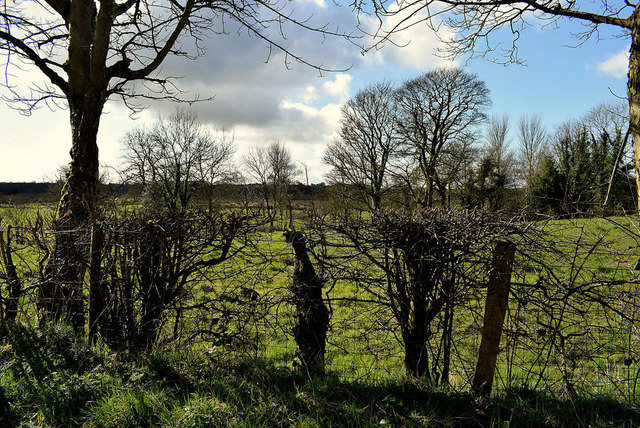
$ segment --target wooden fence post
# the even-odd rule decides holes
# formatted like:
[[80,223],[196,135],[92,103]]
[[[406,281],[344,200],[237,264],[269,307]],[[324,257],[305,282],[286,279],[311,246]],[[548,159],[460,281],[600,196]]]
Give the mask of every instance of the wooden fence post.
[[509,242],[498,241],[494,253],[492,269],[490,273],[485,307],[484,322],[480,347],[472,388],[482,394],[490,394],[493,380],[496,367],[497,358],[504,320],[508,304],[508,296],[510,287],[512,267],[516,248],[514,244]]
[[22,291],[21,281],[17,273],[16,267],[13,261],[11,244],[12,236],[11,231],[12,227],[10,225],[7,227],[6,242],[4,238],[4,232],[0,230],[0,253],[4,267],[5,278],[9,286],[8,289],[8,295],[5,306],[4,315],[5,319],[10,320],[16,320],[19,307],[19,301]]
[[104,240],[104,233],[101,224],[96,222],[92,226],[90,257],[89,284],[89,339],[93,341],[98,333],[100,325],[100,319],[105,309],[105,299],[102,281],[101,265]]

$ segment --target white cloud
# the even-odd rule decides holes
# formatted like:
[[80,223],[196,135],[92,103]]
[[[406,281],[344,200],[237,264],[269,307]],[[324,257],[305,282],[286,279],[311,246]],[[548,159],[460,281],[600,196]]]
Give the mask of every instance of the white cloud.
[[[289,99],[284,99],[278,106],[278,120],[266,125],[239,124],[233,128],[239,159],[250,146],[263,146],[274,141],[282,141],[291,151],[295,160],[308,166],[310,182],[318,182],[323,181],[327,167],[322,164],[322,156],[327,143],[336,133],[339,122],[341,105],[349,96],[352,76],[345,74],[337,74],[331,79],[316,86],[308,86],[301,89],[300,94],[295,94]],[[304,98],[307,93],[314,93],[318,95],[310,99]]]
[[[317,70],[297,63],[276,50],[270,54],[268,46],[261,40],[229,29],[228,34],[215,35],[207,44],[207,53],[196,61],[172,57],[163,64],[162,76],[185,76],[174,83],[184,92],[184,99],[213,97],[213,100],[195,103],[191,106],[203,120],[234,135],[239,154],[248,146],[280,140],[290,146],[296,158],[312,166],[324,149],[324,145],[332,133],[341,103],[348,99],[352,76],[342,73],[325,73],[320,77]],[[25,180],[39,180],[57,170],[59,166],[69,162],[70,136],[68,111],[51,112],[46,109],[37,110],[31,118],[24,118],[5,106],[0,106],[0,124],[5,130],[0,138],[4,155],[0,157],[0,181]],[[98,139],[101,163],[117,166],[120,159],[120,139],[126,131],[134,127],[153,122],[159,114],[171,114],[177,106],[172,102],[153,103],[133,121],[128,116],[129,112],[118,102],[109,102],[102,117]],[[288,32],[287,48],[313,63],[330,68],[347,68],[362,58],[357,47],[340,38],[328,38],[322,43],[323,36],[297,27]],[[15,69],[15,81],[22,93],[29,89],[25,82],[47,82],[33,66],[21,70]],[[303,3],[306,10],[319,10],[318,1],[309,0]],[[311,171],[313,180],[322,179],[322,174]],[[326,11],[339,15],[332,7]],[[301,14],[308,16],[302,9]]]
[[310,2],[314,4],[320,8],[325,9],[327,6],[324,0],[303,0],[300,2]]
[[602,62],[598,62],[596,65],[596,69],[600,72],[611,76],[615,78],[622,78],[626,77],[628,72],[629,66],[629,53],[627,49],[622,51],[608,57],[608,59]]
[[344,73],[336,74],[334,80],[330,80],[324,83],[320,88],[310,85],[304,88],[299,97],[302,102],[309,104],[315,101],[324,99],[325,98],[337,98],[340,102],[344,102],[349,98],[351,83],[353,79],[351,75]]
[[[409,28],[393,37],[398,44],[410,43],[404,48],[388,44],[384,49],[361,56],[359,48],[343,38],[329,37],[294,26],[286,26],[283,30],[287,37],[279,41],[288,49],[313,64],[330,69],[352,69],[342,73],[319,73],[314,69],[298,63],[289,56],[277,51],[270,52],[267,43],[229,25],[225,34],[211,34],[211,38],[202,40],[206,47],[205,55],[196,61],[173,57],[164,62],[160,76],[185,76],[175,82],[187,99],[213,97],[213,100],[196,103],[191,106],[203,120],[215,127],[234,134],[239,154],[248,146],[280,140],[290,147],[296,158],[308,164],[312,181],[321,180],[325,167],[321,162],[324,147],[334,134],[339,123],[341,105],[350,97],[352,91],[373,81],[396,78],[411,69],[424,70],[444,64],[442,60],[433,56],[433,50],[439,41],[424,24]],[[5,130],[2,140],[6,156],[0,156],[0,180],[37,180],[69,160],[70,137],[68,111],[51,113],[43,109],[28,119],[22,119],[15,113],[0,107],[0,124]],[[116,102],[108,104],[102,119],[98,138],[101,162],[116,166],[119,160],[120,138],[130,128],[154,121],[158,113],[171,114],[177,106],[171,102],[154,103],[134,121],[128,119],[128,111]],[[321,26],[331,21],[331,29],[349,30],[355,27],[356,18],[350,9],[333,7],[325,0],[305,0],[295,5],[297,16],[311,17],[307,25]],[[36,69],[30,68],[25,71],[17,70],[15,80],[23,91],[25,79],[37,83],[45,81]],[[279,28],[269,30],[278,38]]]
[[[369,33],[374,34],[373,43],[379,41],[381,37],[388,36],[388,41],[384,42],[383,48],[368,52],[372,57],[368,59],[369,65],[373,66],[377,64],[394,64],[420,71],[424,71],[438,67],[456,65],[453,61],[447,60],[437,55],[438,48],[442,45],[442,40],[448,40],[453,38],[455,34],[447,27],[440,24],[439,18],[435,17],[429,18],[427,12],[421,8],[421,4],[417,3],[408,7],[405,3],[401,7],[397,1],[390,6],[389,10],[392,14],[388,16],[381,22],[376,18],[371,18],[365,21],[365,28]],[[438,35],[431,27],[438,27]]]

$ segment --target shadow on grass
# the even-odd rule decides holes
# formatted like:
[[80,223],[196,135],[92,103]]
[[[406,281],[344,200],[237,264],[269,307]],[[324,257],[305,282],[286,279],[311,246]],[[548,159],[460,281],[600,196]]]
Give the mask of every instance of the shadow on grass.
[[275,365],[274,361],[232,359],[190,349],[157,351],[148,355],[133,357],[125,355],[109,356],[104,349],[90,347],[68,330],[59,328],[43,330],[4,325],[0,329],[0,426],[31,425],[116,427],[137,426],[169,426],[192,427],[227,426],[589,426],[636,426],[640,420],[639,410],[607,397],[586,397],[570,400],[537,391],[516,390],[487,397],[478,397],[473,394],[439,390],[408,382],[373,386],[361,383],[340,381],[335,375],[311,381],[300,376],[289,368]]

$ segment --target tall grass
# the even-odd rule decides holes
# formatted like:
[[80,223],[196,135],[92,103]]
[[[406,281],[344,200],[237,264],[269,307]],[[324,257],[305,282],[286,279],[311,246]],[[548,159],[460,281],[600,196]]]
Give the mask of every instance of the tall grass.
[[[90,346],[61,325],[41,329],[20,324],[0,325],[0,426],[24,425],[45,426],[248,426],[497,425],[557,426],[576,425],[608,426],[639,423],[640,392],[637,349],[640,338],[638,315],[624,312],[639,309],[638,303],[624,306],[637,296],[633,284],[599,285],[608,304],[615,304],[615,313],[592,299],[575,298],[576,285],[607,278],[634,279],[638,247],[636,225],[630,220],[622,218],[549,222],[546,232],[558,238],[560,248],[580,267],[578,271],[552,253],[539,255],[542,260],[555,269],[552,282],[522,256],[518,259],[511,302],[497,373],[498,394],[482,399],[467,392],[479,343],[483,293],[477,294],[455,318],[455,364],[451,385],[440,389],[406,378],[402,364],[402,348],[389,310],[344,298],[358,297],[358,288],[340,281],[325,288],[334,312],[327,350],[328,377],[311,382],[290,369],[294,346],[291,335],[293,308],[287,297],[293,258],[279,231],[256,233],[252,251],[220,267],[208,282],[194,285],[192,303],[197,303],[198,293],[210,293],[215,304],[183,318],[177,340],[171,341],[173,331],[164,331],[162,346],[152,353],[114,353],[98,344]],[[237,340],[219,343],[201,338],[194,343],[183,334],[216,317],[209,309],[229,310],[245,288],[260,294],[255,307],[242,300],[240,315],[252,312],[250,319],[239,317],[229,322],[229,329],[243,333]],[[567,384],[577,389],[577,394],[568,393]],[[25,271],[31,256],[25,251]],[[22,316],[35,308],[25,305]],[[170,312],[166,325],[172,327],[173,319]],[[543,294],[539,284],[549,287]]]
[[514,389],[489,397],[480,398],[468,393],[432,388],[428,385],[406,379],[373,384],[362,381],[342,381],[333,373],[322,379],[308,380],[289,368],[264,359],[232,359],[191,349],[165,349],[142,355],[110,354],[99,346],[90,346],[67,329],[55,326],[44,330],[17,325],[1,325],[0,330],[0,362],[2,369],[0,377],[0,425],[115,427],[165,426],[169,427],[254,426],[542,426],[635,426],[640,420],[640,410],[600,396],[582,396],[570,399],[524,389]]

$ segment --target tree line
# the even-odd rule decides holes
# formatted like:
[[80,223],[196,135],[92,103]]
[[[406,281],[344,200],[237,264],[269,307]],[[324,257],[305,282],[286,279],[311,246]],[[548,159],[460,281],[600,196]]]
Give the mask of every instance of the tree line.
[[[122,164],[118,169],[120,184],[100,185],[103,192],[141,196],[143,204],[176,212],[187,208],[194,200],[207,201],[222,197],[228,202],[259,201],[269,215],[271,225],[278,214],[292,222],[292,200],[304,197],[330,203],[337,207],[373,210],[385,207],[425,208],[434,206],[518,210],[561,216],[633,211],[635,184],[625,140],[627,109],[623,103],[600,104],[582,116],[549,130],[538,115],[520,117],[515,126],[508,116],[487,117],[486,111],[490,105],[489,90],[477,76],[458,69],[443,68],[430,72],[395,86],[389,82],[374,82],[358,92],[342,106],[338,135],[328,143],[322,159],[332,170],[326,175],[327,187],[303,185],[306,169],[279,140],[263,146],[251,146],[238,161],[234,159],[236,150],[232,135],[213,130],[192,111],[180,109],[148,126],[131,129],[122,138]],[[34,192],[36,183],[4,185],[7,194]],[[51,191],[52,185],[38,184],[38,192]],[[63,176],[54,188],[58,191],[64,183]]]
[[346,198],[373,210],[386,206],[421,207],[450,206],[479,207],[491,210],[527,208],[531,211],[562,215],[603,212],[606,201],[619,210],[634,210],[635,179],[626,153],[625,124],[628,120],[627,108],[622,103],[600,104],[581,118],[563,123],[554,130],[548,130],[538,115],[521,117],[518,121],[513,139],[510,118],[506,116],[489,118],[486,113],[490,103],[489,90],[478,76],[456,68],[441,68],[406,81],[397,87],[388,82],[373,83],[361,90],[342,107],[339,134],[329,145],[322,159],[332,168],[328,178],[330,183],[343,187]]
[[[578,119],[566,121],[550,131],[539,115],[522,116],[514,126],[507,115],[488,118],[487,111],[491,102],[486,85],[478,76],[456,68],[440,68],[395,86],[389,82],[374,82],[357,93],[343,105],[337,135],[326,147],[322,161],[331,168],[326,177],[328,192],[311,195],[340,209],[422,208],[445,207],[483,208],[491,211],[506,210],[567,216],[634,211],[635,180],[625,140],[627,109],[622,103],[600,104]],[[281,221],[292,222],[292,186],[303,181],[307,171],[281,141],[250,147],[237,163],[233,138],[226,133],[213,131],[191,111],[177,109],[173,115],[159,118],[151,127],[140,127],[130,131],[123,137],[122,182],[140,190],[145,203],[175,211],[184,210],[193,199],[212,201],[215,192],[227,186],[233,196],[227,195],[228,202],[245,203],[260,201],[272,224],[279,212]]]
[[[500,262],[510,266],[501,276],[514,307],[507,344],[514,353],[505,352],[508,366],[521,368],[531,382],[557,384],[558,367],[566,390],[572,391],[586,364],[568,365],[564,362],[597,361],[610,355],[602,353],[603,342],[617,355],[632,353],[634,343],[619,332],[637,322],[637,298],[628,288],[638,282],[629,263],[619,261],[614,274],[600,264],[605,253],[628,262],[633,252],[615,254],[598,231],[594,237],[582,223],[534,221],[481,210],[430,208],[413,210],[381,209],[365,216],[357,206],[341,213],[322,203],[297,218],[285,233],[263,233],[272,220],[271,212],[254,207],[200,206],[196,197],[175,211],[143,196],[134,210],[117,204],[105,207],[101,221],[75,233],[86,252],[76,254],[75,262],[86,270],[85,280],[74,289],[59,289],[45,277],[47,257],[56,242],[51,219],[41,212],[22,212],[14,218],[0,218],[0,322],[67,321],[91,339],[116,350],[136,353],[161,348],[170,343],[192,347],[194,342],[227,351],[258,352],[270,343],[293,337],[296,347],[291,359],[306,377],[324,374],[327,343],[336,352],[362,352],[370,358],[385,358],[400,350],[406,374],[439,385],[470,377],[478,350],[481,316],[479,306]],[[530,355],[548,355],[554,355],[539,372],[529,368],[539,361]],[[512,248],[510,257],[502,257],[502,243]],[[597,345],[584,350],[584,334]],[[586,306],[599,316],[584,318]],[[512,359],[516,351],[526,356],[523,362]],[[558,266],[570,268],[571,274],[559,273]],[[522,380],[508,372],[508,382]],[[587,333],[574,334],[577,327]],[[516,278],[511,282],[511,266]]]

